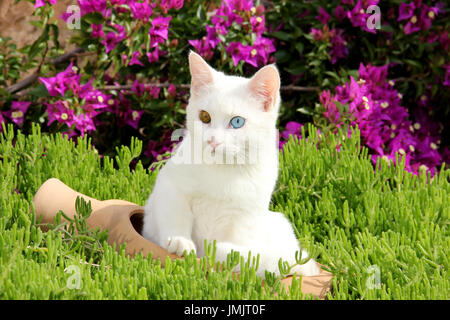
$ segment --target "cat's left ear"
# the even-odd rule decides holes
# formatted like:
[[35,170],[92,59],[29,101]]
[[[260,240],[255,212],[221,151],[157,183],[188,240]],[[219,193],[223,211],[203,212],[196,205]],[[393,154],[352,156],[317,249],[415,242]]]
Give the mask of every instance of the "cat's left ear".
[[250,80],[249,84],[249,88],[252,93],[263,101],[265,111],[271,111],[275,108],[279,96],[280,84],[280,78],[279,73],[275,65],[267,65],[258,71]]
[[213,74],[214,70],[205,62],[201,56],[191,51],[189,55],[189,64],[191,76],[191,93],[197,95],[202,89],[202,88],[206,87],[214,82],[214,78]]

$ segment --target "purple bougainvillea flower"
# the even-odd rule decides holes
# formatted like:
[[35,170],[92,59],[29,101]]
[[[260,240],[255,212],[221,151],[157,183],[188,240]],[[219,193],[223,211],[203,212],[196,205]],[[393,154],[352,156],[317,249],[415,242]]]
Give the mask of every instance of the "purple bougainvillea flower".
[[157,46],[152,52],[147,52],[146,55],[150,63],[157,62],[159,59],[159,50]]
[[250,46],[246,46],[239,42],[231,42],[226,50],[229,54],[231,54],[234,66],[237,66],[240,61],[244,61],[248,59],[250,52],[251,48]]
[[206,36],[206,40],[211,48],[214,49],[215,49],[218,44],[220,43],[220,39],[218,38],[217,33],[215,28],[210,26],[206,26],[207,35]]
[[11,106],[11,110],[10,111],[6,111],[5,110],[4,115],[11,119],[11,121],[20,126],[22,125],[25,115],[31,103],[32,102],[20,101],[13,101]]
[[317,41],[322,39],[323,37],[322,30],[315,28],[311,28],[310,33],[314,38]]
[[214,53],[210,44],[210,43],[205,36],[201,39],[197,40],[188,40],[189,45],[190,44],[196,49],[197,53],[207,60],[211,59]]
[[156,142],[158,141],[152,140],[150,139],[147,146],[146,150],[144,151],[144,155],[146,155],[148,157],[155,157],[155,159],[157,154],[154,150],[156,149],[158,143]]
[[3,130],[3,128],[2,124],[5,123],[6,125],[6,122],[3,116],[1,110],[0,112],[0,134]]
[[398,21],[409,19],[413,16],[414,10],[416,7],[414,2],[408,4],[404,3],[401,3],[399,6],[399,12],[397,20]]
[[[35,8],[38,8],[46,5],[45,0],[36,0],[35,4]],[[48,1],[51,5],[55,5],[57,2],[57,0],[48,0]]]
[[330,48],[329,52],[332,64],[334,64],[341,58],[343,58],[348,55],[349,52],[347,46],[347,42],[343,35],[343,30],[338,28],[329,30],[328,26],[324,26],[323,30],[312,28],[310,32],[313,36],[316,41],[322,41],[330,43]]
[[167,54],[167,51],[161,51],[157,45],[153,50],[154,51],[148,52],[146,54],[147,58],[150,63],[155,62],[159,60],[159,57],[163,56]]
[[96,130],[96,128],[93,120],[92,117],[85,114],[81,114],[74,118],[75,128],[80,131],[82,137],[86,132],[88,133]]
[[80,12],[82,16],[83,16],[89,13],[96,12],[100,13],[103,17],[108,18],[111,14],[112,13],[111,9],[108,9],[107,4],[107,0],[78,0],[78,4],[80,8]]
[[168,92],[169,96],[174,97],[176,96],[176,88],[174,84],[172,83],[171,83],[168,88]]
[[124,114],[124,119],[125,123],[137,130],[139,121],[142,116],[144,112],[143,110],[138,110],[128,109]]
[[346,57],[348,55],[349,51],[347,47],[347,43],[343,36],[343,30],[337,28],[330,31],[331,37],[330,39],[331,47],[329,52],[332,64],[336,63],[338,59]]
[[36,0],[35,4],[35,8],[39,8],[40,7],[45,6],[45,0]]
[[94,90],[92,84],[92,79],[86,83],[75,88],[73,90],[74,95],[75,95],[83,99],[89,96],[90,92]]
[[105,45],[106,49],[106,53],[108,53],[114,49],[117,45],[119,43],[123,40],[126,39],[127,35],[125,28],[122,26],[117,24],[113,27],[117,30],[117,34],[116,32],[110,32],[106,35],[105,39],[100,42],[104,45]]
[[331,15],[329,15],[320,5],[319,7],[319,12],[318,16],[314,17],[318,20],[323,24],[327,24],[330,19],[331,19]]
[[103,25],[102,24],[98,25],[94,24],[91,24],[92,30],[92,37],[96,38],[100,38],[104,37]]
[[379,1],[380,0],[367,0],[363,2],[359,0],[358,1],[355,6],[352,10],[347,12],[347,16],[351,22],[354,27],[358,27],[364,30],[365,31],[372,33],[376,33],[376,28],[370,29],[367,24],[368,20],[370,16],[370,14],[366,13],[366,8],[372,5],[377,5]]
[[301,129],[303,126],[304,125],[294,121],[290,121],[286,123],[286,130],[282,132],[282,136],[286,139],[290,139],[289,138],[290,135],[301,136]]
[[130,3],[130,0],[110,0],[111,4],[114,6],[126,5],[129,1]]
[[45,78],[43,77],[39,77],[39,80],[45,85],[47,90],[51,96],[56,96],[60,95],[63,97],[68,87],[73,87],[79,84],[80,78],[82,76],[75,74],[75,68],[71,62],[70,65],[63,71],[59,73],[54,77]]
[[245,62],[255,67],[259,66],[258,65],[258,57],[259,53],[257,49],[253,47],[249,46],[249,52],[247,56],[245,57],[244,62]]
[[251,0],[225,0],[232,9],[233,10],[240,12],[245,11],[250,11],[253,6],[253,1]]
[[149,93],[150,97],[157,98],[158,98],[160,92],[160,88],[155,86],[147,85],[140,83],[136,80],[133,83],[132,88],[131,90],[139,97],[141,97],[145,92]]
[[262,35],[266,30],[265,21],[265,17],[264,15],[262,16],[253,16],[250,18],[250,22],[252,27],[252,31],[258,36]]
[[285,130],[280,134],[279,135],[279,149],[282,150],[284,146],[289,140],[290,136],[294,136],[300,139],[302,138],[301,131],[301,127],[302,129],[303,125],[297,122],[293,121],[288,121],[290,122],[286,123]]
[[416,15],[413,15],[410,19],[406,24],[403,29],[405,34],[407,35],[418,31],[421,29],[420,26],[418,19]]
[[431,7],[425,4],[420,1],[414,1],[413,3],[407,4],[400,4],[399,9],[399,14],[398,21],[404,20],[408,20],[403,28],[405,34],[410,34],[422,30],[427,30],[431,28],[432,22],[441,11],[440,7],[438,5]]
[[374,85],[379,86],[381,86],[385,84],[387,80],[388,69],[388,65],[381,66],[377,67],[375,66],[371,66],[369,63],[366,67],[364,64],[360,63],[359,72],[359,78],[369,82]]
[[152,20],[152,27],[149,31],[149,33],[151,37],[151,46],[154,47],[158,45],[160,43],[164,43],[168,38],[168,30],[170,22],[172,18],[171,16],[167,17],[158,17]]
[[229,19],[233,14],[231,8],[227,5],[225,1],[223,1],[221,6],[217,9],[216,13],[211,19],[211,21],[216,29],[220,34],[225,34],[230,26],[231,26],[231,23]]
[[161,0],[160,4],[159,5],[162,10],[163,10],[164,14],[167,14],[168,10],[173,9],[171,8],[178,10],[182,8],[184,4],[184,0]]
[[341,5],[337,5],[337,6],[334,11],[334,14],[336,18],[340,21],[344,20],[346,18],[347,14],[345,10]]
[[331,92],[328,90],[324,90],[319,96],[319,100],[326,110],[323,114],[330,122],[334,123],[338,123],[339,121],[339,111],[334,102],[332,97],[331,96]]
[[141,97],[144,93],[146,91],[145,88],[145,84],[139,83],[137,79],[133,82],[132,88],[131,90],[139,97]]
[[[222,2],[221,6],[217,9],[216,13],[211,19],[211,21],[215,27],[217,31],[221,34],[226,34],[228,30],[234,22],[240,26],[244,20],[238,13],[244,11],[250,11],[253,4],[247,1],[238,1],[228,0]],[[239,9],[244,8],[246,9]]]
[[153,12],[153,8],[157,5],[155,4],[149,4],[148,0],[143,1],[145,2],[133,2],[129,3],[129,6],[135,20],[136,19],[140,20],[146,24],[149,20]]
[[357,27],[361,27],[366,24],[366,14],[361,1],[359,0],[355,6],[352,10],[347,12],[347,16],[351,22],[353,26]]
[[257,64],[258,66],[267,64],[269,61],[270,54],[276,51],[274,44],[272,39],[270,39],[263,37],[258,37],[255,41],[253,46],[253,50],[256,50],[257,53],[256,58]]
[[132,57],[129,63],[130,67],[132,65],[137,65],[144,66],[144,64],[139,60],[141,56],[141,53],[139,51],[135,51],[134,53],[133,51]]
[[149,91],[151,96],[156,99],[159,97],[160,92],[161,88],[159,87],[154,86],[150,86]]
[[434,7],[430,7],[425,4],[423,4],[420,12],[419,19],[421,26],[421,30],[427,30],[431,27],[432,23],[432,22],[436,17],[437,16],[439,11],[438,8]]
[[443,81],[444,86],[450,86],[450,64],[443,67],[446,69],[446,70],[444,82]]
[[[152,159],[152,161],[160,161],[164,159],[163,154],[170,152],[176,147],[180,140],[176,141],[172,141],[172,130],[166,130],[161,137],[160,141],[149,140],[148,144],[143,154],[148,157]],[[150,169],[153,170],[155,169]]]
[[59,123],[63,123],[67,124],[70,128],[75,122],[74,111],[70,109],[67,101],[58,101],[52,104],[48,103],[44,103],[47,107],[48,122],[47,125],[50,126],[55,120]]
[[59,87],[60,85],[60,83],[58,82],[56,77],[52,77],[48,78],[40,77],[39,79],[45,86],[48,92],[51,96],[55,96],[60,95],[58,94],[64,95],[65,89],[65,87]]
[[110,110],[111,102],[112,96],[104,93],[98,90],[92,89],[90,91],[86,91],[79,95],[80,98],[84,100],[84,104],[82,106],[83,111],[92,118],[105,111]]

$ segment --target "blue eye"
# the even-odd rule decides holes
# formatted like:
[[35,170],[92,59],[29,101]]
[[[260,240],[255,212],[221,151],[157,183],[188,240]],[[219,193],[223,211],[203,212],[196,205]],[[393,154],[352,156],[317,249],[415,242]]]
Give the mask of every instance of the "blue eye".
[[239,116],[235,116],[237,117],[233,117],[230,121],[230,125],[235,129],[241,128],[245,123],[245,119]]

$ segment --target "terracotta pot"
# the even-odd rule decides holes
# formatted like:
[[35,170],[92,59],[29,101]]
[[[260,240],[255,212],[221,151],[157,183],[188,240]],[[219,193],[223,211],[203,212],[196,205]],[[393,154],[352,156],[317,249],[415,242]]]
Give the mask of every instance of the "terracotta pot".
[[[126,243],[126,254],[133,256],[134,254],[141,253],[146,256],[152,252],[152,258],[159,259],[163,265],[167,256],[172,259],[183,258],[169,252],[158,245],[146,239],[140,234],[142,229],[143,223],[144,209],[143,207],[127,201],[121,200],[110,200],[100,201],[75,191],[56,178],[51,178],[44,183],[39,189],[35,195],[33,201],[37,220],[42,219],[41,222],[45,224],[52,224],[57,213],[61,210],[69,217],[73,218],[76,213],[75,206],[76,199],[79,195],[87,201],[91,201],[92,211],[90,216],[86,221],[89,228],[99,228],[108,230],[108,243],[112,245],[115,244],[117,249],[124,243]],[[320,299],[324,299],[327,293],[331,290],[332,274],[322,269],[321,275],[315,276],[302,276],[302,292],[311,294]],[[292,276],[282,279],[283,284],[287,287],[292,283]],[[41,227],[45,230],[45,226]]]

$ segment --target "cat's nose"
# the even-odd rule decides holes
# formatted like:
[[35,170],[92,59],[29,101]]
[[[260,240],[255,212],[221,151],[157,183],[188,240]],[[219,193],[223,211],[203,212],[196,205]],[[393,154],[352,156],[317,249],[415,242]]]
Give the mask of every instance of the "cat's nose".
[[222,142],[217,142],[213,136],[211,139],[207,140],[208,143],[212,148],[214,151],[221,143]]

